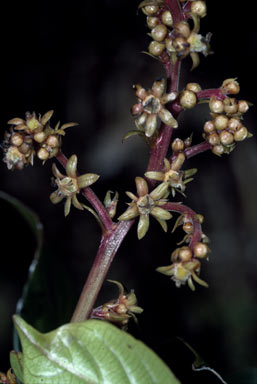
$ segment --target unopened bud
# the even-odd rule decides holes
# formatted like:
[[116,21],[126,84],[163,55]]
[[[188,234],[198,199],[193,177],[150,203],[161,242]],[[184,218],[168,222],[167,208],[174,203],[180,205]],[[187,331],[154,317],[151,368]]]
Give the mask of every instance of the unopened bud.
[[223,145],[214,145],[212,149],[212,152],[217,155],[220,156],[224,153],[224,149]]
[[150,16],[156,14],[158,12],[159,8],[157,5],[148,5],[144,7],[143,6],[142,11],[148,16]]
[[183,140],[179,139],[181,138],[177,138],[174,140],[173,141],[171,145],[172,150],[176,153],[177,152],[183,151],[184,149],[184,144]]
[[227,128],[229,118],[224,115],[219,115],[215,117],[214,122],[215,128],[218,130],[222,130],[226,128]]
[[187,41],[184,37],[178,37],[173,40],[173,46],[176,51],[180,52],[185,50],[185,48],[189,47],[189,43]]
[[239,113],[243,113],[242,114],[247,112],[249,108],[249,106],[247,102],[248,101],[243,100],[239,100],[238,103],[238,109]]
[[208,138],[209,145],[210,143],[213,147],[214,146],[218,144],[220,144],[220,139],[218,134],[216,133],[211,133]]
[[234,98],[226,98],[224,102],[224,109],[226,113],[231,115],[237,113],[238,111],[238,104],[236,99]]
[[237,141],[242,141],[246,139],[248,135],[248,131],[246,127],[244,126],[242,126],[239,130],[234,133],[234,140]]
[[205,17],[207,13],[207,9],[205,1],[193,1],[191,4],[191,12],[192,14],[201,18]]
[[235,131],[237,130],[242,126],[241,122],[236,118],[231,118],[230,120],[229,118],[228,125],[228,129],[233,130],[231,131]]
[[198,242],[194,245],[193,252],[195,257],[200,258],[206,258],[207,255],[209,250],[207,245],[203,243],[199,242]]
[[50,137],[49,135],[46,141],[46,144],[52,148],[58,147],[59,142],[58,137],[54,135],[50,135]]
[[197,83],[196,83],[190,82],[192,83],[188,83],[186,86],[187,91],[188,90],[197,93],[195,92],[200,92],[201,90],[201,86]]
[[26,154],[31,150],[31,146],[28,144],[24,142],[23,141],[23,145],[22,143],[20,147],[19,145],[19,150],[22,154]]
[[49,152],[44,148],[40,148],[37,153],[37,157],[41,160],[43,161],[48,159],[49,155]]
[[191,260],[191,259],[193,255],[191,250],[188,246],[184,246],[179,249],[178,254],[179,259],[183,262],[187,262],[187,261]]
[[189,109],[193,108],[196,104],[197,102],[197,98],[195,93],[189,90],[183,90],[180,96],[180,104],[182,108]]
[[189,221],[184,223],[182,229],[183,227],[184,232],[188,233],[186,234],[191,234],[193,230],[193,226],[192,222]]
[[169,27],[172,27],[173,25],[173,20],[172,15],[170,11],[167,10],[163,12],[161,16],[161,19],[163,23],[164,24]]
[[152,54],[154,56],[160,56],[163,52],[165,49],[165,44],[157,42],[158,41],[152,41],[149,46],[148,49],[150,54]]
[[36,142],[41,143],[45,140],[46,136],[45,132],[42,131],[37,133],[33,136],[33,138]]
[[229,145],[233,143],[234,142],[234,138],[233,134],[228,131],[225,130],[220,133],[220,140],[223,145]]
[[239,83],[234,79],[227,79],[223,81],[222,87],[225,91],[228,94],[232,94],[234,95],[239,93],[240,89]]
[[153,28],[151,34],[154,40],[160,42],[162,42],[165,38],[168,32],[167,28],[164,24],[160,24]]
[[181,21],[174,26],[174,30],[177,34],[182,36],[187,39],[190,36],[191,32],[189,24],[185,21]]
[[159,23],[159,19],[156,17],[148,16],[147,19],[147,24],[150,29],[152,29],[156,27]]
[[19,133],[14,133],[11,138],[11,144],[13,144],[15,146],[20,147],[18,146],[22,145],[23,141],[23,135]]
[[216,113],[222,113],[224,110],[224,105],[222,101],[214,97],[212,97],[210,98],[209,107],[211,112]]
[[203,128],[205,133],[213,133],[215,130],[214,122],[212,121],[208,121],[204,124],[204,128]]

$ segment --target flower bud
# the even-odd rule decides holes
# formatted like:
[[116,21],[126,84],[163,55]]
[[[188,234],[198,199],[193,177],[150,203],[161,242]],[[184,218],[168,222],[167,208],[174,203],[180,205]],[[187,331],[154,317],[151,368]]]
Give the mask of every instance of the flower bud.
[[173,141],[171,145],[172,150],[176,153],[177,152],[183,151],[184,149],[184,144],[183,140],[179,139],[181,138],[177,138],[174,140]]
[[183,164],[185,160],[185,154],[183,153],[179,153],[174,160],[171,165],[171,169],[174,171],[179,171]]
[[232,94],[234,95],[239,93],[240,89],[239,83],[234,79],[227,79],[223,81],[222,87],[225,91],[228,94]]
[[159,8],[157,5],[148,5],[144,7],[143,6],[142,11],[148,16],[150,16],[156,14],[158,12]]
[[23,142],[23,145],[22,143],[20,147],[19,145],[19,151],[23,154],[27,154],[31,149],[31,145],[27,143]]
[[20,147],[18,146],[22,145],[23,141],[23,135],[19,133],[14,133],[11,138],[11,144],[13,144],[15,146]]
[[175,52],[175,49],[173,45],[173,41],[171,37],[169,37],[165,39],[165,41],[166,49],[170,52]]
[[46,144],[52,148],[58,147],[59,141],[57,136],[55,135],[52,135],[48,136],[48,137],[46,141]]
[[209,250],[207,245],[203,243],[199,242],[196,242],[193,249],[194,256],[198,258],[206,258],[207,255]]
[[189,24],[185,21],[181,21],[174,26],[174,30],[177,34],[182,36],[187,39],[190,36],[191,32]]
[[224,149],[223,145],[214,145],[212,149],[212,152],[217,155],[220,156],[224,153]]
[[224,110],[224,105],[222,101],[214,97],[211,97],[209,103],[209,107],[211,112],[216,113],[222,113]]
[[184,37],[178,37],[173,40],[173,46],[176,51],[180,52],[185,50],[185,48],[189,47],[189,43],[187,41]]
[[192,83],[188,83],[186,86],[186,89],[190,91],[195,92],[195,93],[201,91],[201,86],[197,83],[190,82]]
[[249,108],[249,106],[247,102],[248,101],[243,100],[239,100],[238,103],[238,109],[239,113],[243,113],[242,114],[247,112]]
[[230,120],[229,118],[228,125],[228,129],[233,130],[231,131],[235,131],[237,130],[242,126],[241,122],[236,118],[231,118]]
[[207,13],[207,9],[205,1],[193,1],[191,4],[191,12],[192,14],[201,18],[205,17]]
[[218,130],[222,130],[226,128],[227,128],[228,122],[229,119],[224,115],[219,115],[215,117],[214,122],[215,128]]
[[133,116],[141,114],[143,110],[142,104],[140,103],[133,105],[131,109],[131,113]]
[[44,148],[40,148],[37,153],[37,157],[41,160],[43,161],[48,159],[49,155],[49,152]]
[[156,17],[148,16],[147,19],[147,24],[150,29],[152,29],[156,27],[159,23],[159,19]]
[[173,25],[173,20],[171,12],[167,10],[166,10],[162,13],[161,18],[161,19],[163,23],[164,24],[169,27],[172,27]]
[[238,104],[236,99],[234,98],[226,98],[224,102],[224,109],[226,113],[230,115],[234,114],[238,112]]
[[182,229],[183,227],[184,232],[188,233],[186,234],[191,234],[193,230],[193,226],[192,222],[188,221],[184,223]]
[[212,121],[208,121],[204,124],[204,128],[203,128],[205,133],[211,133],[215,131],[215,129],[214,122]]
[[184,90],[180,95],[180,104],[182,108],[189,109],[193,108],[196,104],[197,102],[197,98],[195,93],[189,90]]
[[36,133],[33,137],[33,138],[36,142],[41,143],[45,140],[46,136],[45,132],[43,131]]
[[234,138],[233,134],[228,131],[224,130],[220,133],[220,140],[223,145],[229,145],[233,143],[234,142]]
[[152,41],[149,46],[148,49],[150,54],[152,54],[154,56],[160,56],[163,52],[165,48],[165,44],[157,42],[158,41]]
[[246,139],[248,135],[248,131],[246,127],[244,126],[243,126],[240,128],[234,133],[234,140],[237,141],[242,141]]
[[158,25],[152,29],[151,35],[155,41],[162,42],[165,38],[168,32],[167,28],[164,24],[160,24]]
[[218,134],[216,133],[211,133],[208,138],[208,142],[212,145],[214,146],[218,144],[220,144],[220,139]]
[[193,255],[191,250],[188,246],[184,246],[180,248],[178,254],[178,258],[179,256],[180,261],[185,262],[190,261]]

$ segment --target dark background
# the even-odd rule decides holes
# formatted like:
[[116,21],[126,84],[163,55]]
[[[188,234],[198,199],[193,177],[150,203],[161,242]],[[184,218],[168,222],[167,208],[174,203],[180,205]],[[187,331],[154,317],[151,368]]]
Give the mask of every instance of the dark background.
[[[9,2],[1,18],[1,137],[6,129],[8,120],[14,117],[23,117],[26,111],[42,113],[54,108],[53,123],[75,121],[80,125],[69,129],[63,143],[63,149],[67,156],[77,153],[80,172],[94,172],[102,175],[94,189],[102,200],[108,189],[120,192],[119,212],[125,210],[125,190],[134,191],[134,177],[144,173],[149,151],[139,137],[135,137],[122,144],[121,137],[135,126],[128,110],[135,101],[132,85],[138,82],[149,88],[153,80],[164,73],[158,62],[139,52],[146,50],[149,40],[144,16],[137,9],[137,1],[102,0],[97,2],[75,2],[39,1],[31,5]],[[136,241],[136,228],[132,229],[119,250],[108,277],[123,282],[129,290],[134,288],[145,311],[139,318],[139,327],[132,326],[130,331],[143,340],[160,354],[183,382],[213,382],[203,373],[191,373],[193,357],[175,337],[180,336],[195,348],[209,364],[227,377],[231,384],[238,373],[256,367],[257,313],[256,305],[257,293],[257,148],[256,137],[239,144],[231,155],[220,158],[209,153],[202,154],[188,162],[187,168],[198,167],[198,172],[193,183],[188,186],[186,204],[205,216],[204,231],[210,238],[212,251],[209,263],[203,261],[202,276],[211,285],[208,290],[198,286],[194,294],[186,286],[177,290],[169,279],[155,272],[155,267],[168,264],[171,252],[182,235],[179,230],[175,237],[163,234],[156,223],[152,221],[149,233],[141,242]],[[48,197],[53,190],[50,184],[51,160],[42,167],[38,160],[34,167],[28,167],[23,172],[7,170],[4,163],[0,166],[1,189],[20,199],[38,214],[44,226],[46,244],[52,255],[53,269],[57,275],[63,273],[68,285],[67,307],[63,311],[67,322],[94,257],[101,232],[89,212],[81,213],[73,208],[67,219],[63,218],[63,205],[53,206]],[[200,67],[190,73],[191,60],[185,60],[181,78],[181,89],[188,81],[198,81],[203,88],[219,87],[225,78],[237,76],[241,87],[240,98],[256,103],[256,37],[255,16],[248,3],[239,8],[229,2],[220,1],[208,2],[208,15],[202,22],[201,33],[213,32],[211,47],[215,54],[201,59]],[[35,242],[29,229],[10,206],[2,202],[1,208],[0,329],[0,371],[8,370],[8,352],[12,347],[12,315],[26,279],[28,266],[32,260]],[[200,105],[180,118],[180,137],[185,138],[194,132],[194,143],[201,141],[202,126],[209,117],[207,107]],[[255,134],[256,109],[252,106],[245,119],[245,123],[251,133]],[[115,296],[117,291],[107,282],[99,298],[99,304]],[[52,295],[58,294],[53,287]]]

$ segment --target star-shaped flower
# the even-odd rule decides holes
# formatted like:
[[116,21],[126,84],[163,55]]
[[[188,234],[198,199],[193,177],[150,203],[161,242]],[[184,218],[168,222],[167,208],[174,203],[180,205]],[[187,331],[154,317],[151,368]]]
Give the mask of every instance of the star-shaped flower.
[[148,186],[146,180],[141,177],[136,177],[135,181],[137,189],[137,196],[130,192],[125,193],[132,199],[132,202],[128,204],[129,207],[118,219],[122,221],[130,220],[135,218],[139,215],[139,220],[137,230],[138,238],[141,239],[144,237],[148,230],[149,226],[149,215],[151,214],[160,224],[165,231],[167,231],[167,225],[166,220],[168,220],[172,217],[171,213],[164,209],[159,206],[163,205],[167,201],[166,198],[168,195],[168,188],[169,184],[166,182],[162,183],[156,187],[153,191],[149,193]]
[[147,137],[151,137],[155,132],[157,128],[157,117],[159,117],[162,122],[167,125],[174,128],[178,128],[178,123],[169,110],[165,108],[165,104],[172,101],[176,99],[177,93],[175,92],[165,93],[165,80],[163,79],[160,81],[155,81],[153,84],[152,89],[147,91],[139,85],[135,86],[136,91],[136,95],[138,99],[139,103],[134,105],[131,110],[132,115],[138,116],[135,122],[138,129],[144,130]]
[[77,194],[79,194],[81,189],[85,188],[91,185],[98,180],[99,176],[95,174],[91,173],[84,174],[80,176],[77,176],[77,155],[73,155],[67,160],[66,171],[67,175],[63,175],[53,163],[52,170],[55,177],[55,184],[57,185],[58,189],[50,195],[50,199],[53,204],[57,204],[65,198],[66,198],[65,207],[64,212],[66,217],[69,214],[71,205],[72,203],[77,209],[83,210],[83,207],[77,198]]

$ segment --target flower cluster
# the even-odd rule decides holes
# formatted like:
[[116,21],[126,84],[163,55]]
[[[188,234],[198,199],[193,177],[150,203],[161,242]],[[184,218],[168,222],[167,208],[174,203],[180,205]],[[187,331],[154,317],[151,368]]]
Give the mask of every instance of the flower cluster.
[[166,104],[176,99],[177,93],[175,92],[165,93],[165,88],[166,86],[164,78],[162,80],[154,82],[151,90],[145,90],[141,85],[135,85],[135,94],[138,99],[138,103],[131,108],[131,112],[133,116],[138,116],[135,121],[137,128],[144,131],[147,137],[152,137],[157,129],[157,117],[159,117],[162,122],[167,125],[174,128],[178,128],[178,123],[169,110],[165,108],[165,104]]
[[[184,153],[180,152],[170,164],[168,159],[164,158],[164,169],[162,172],[150,171],[146,172],[145,175],[147,178],[163,182],[167,182],[171,190],[173,197],[175,196],[176,191],[180,191],[183,195],[186,187],[186,183],[187,183],[193,180],[192,177],[197,171],[197,169],[191,169],[183,171],[182,172],[181,168],[186,158]],[[181,141],[184,148],[184,143],[181,139]]]
[[[226,96],[224,100],[222,100],[215,96],[210,98],[209,105],[211,113],[212,119],[205,123],[203,136],[208,143],[211,144],[213,153],[220,156],[224,153],[229,154],[234,148],[237,142],[242,141],[252,136],[242,122],[243,118],[243,114],[247,112],[250,104],[244,100],[239,100]],[[234,79],[228,79],[223,82],[222,90],[226,93],[235,94],[239,92],[239,85]]]
[[7,168],[11,170],[16,169],[22,169],[29,164],[33,165],[34,156],[36,155],[40,160],[45,161],[50,158],[52,158],[58,154],[61,144],[61,136],[65,135],[65,129],[77,125],[77,123],[67,123],[60,127],[58,122],[54,129],[50,127],[50,119],[54,112],[50,110],[42,116],[37,116],[35,112],[31,113],[27,112],[24,119],[18,118],[14,118],[8,121],[11,126],[10,131],[6,131],[4,141],[2,145],[4,153],[4,157],[3,161],[7,164]]
[[103,319],[121,326],[125,330],[131,317],[136,321],[137,321],[135,314],[140,314],[143,312],[143,308],[139,307],[137,304],[137,299],[135,294],[133,290],[127,294],[125,293],[123,285],[117,281],[111,280],[107,280],[117,285],[119,289],[119,294],[118,298],[110,301],[101,306],[94,309],[91,318]]
[[99,176],[95,174],[89,173],[77,176],[77,155],[73,155],[67,160],[66,171],[66,175],[63,175],[53,163],[52,170],[55,177],[54,183],[59,188],[50,195],[50,199],[53,204],[57,204],[65,198],[66,199],[64,211],[65,216],[69,215],[71,204],[78,209],[83,210],[83,205],[79,202],[77,198],[77,194],[79,194],[81,189],[85,188],[91,185],[98,180]]
[[169,184],[168,182],[164,182],[158,185],[154,190],[149,193],[147,184],[146,180],[141,177],[136,177],[135,181],[137,190],[137,196],[130,192],[125,192],[132,200],[132,202],[128,204],[129,207],[118,219],[122,221],[125,221],[133,219],[139,216],[139,220],[137,229],[138,239],[142,239],[148,231],[149,225],[149,215],[151,214],[160,224],[165,231],[167,231],[167,225],[166,220],[171,219],[172,215],[166,210],[160,207],[167,202],[166,198],[169,194],[168,190]]
[[0,384],[18,384],[17,379],[15,375],[12,370],[13,369],[9,369],[6,375],[4,373],[0,372]]
[[[156,57],[168,55],[174,63],[178,58],[181,59],[189,55],[191,56],[194,69],[199,63],[199,57],[198,53],[202,53],[206,56],[210,53],[209,43],[211,35],[210,33],[205,37],[199,34],[200,24],[200,18],[206,17],[207,10],[205,1],[192,1],[189,9],[185,10],[184,13],[185,20],[179,22],[174,25],[172,13],[164,6],[162,1],[158,0],[145,0],[139,6],[147,16],[147,24],[151,31],[152,40],[148,48],[149,53]],[[189,17],[193,20],[194,26],[192,31],[188,22]]]

